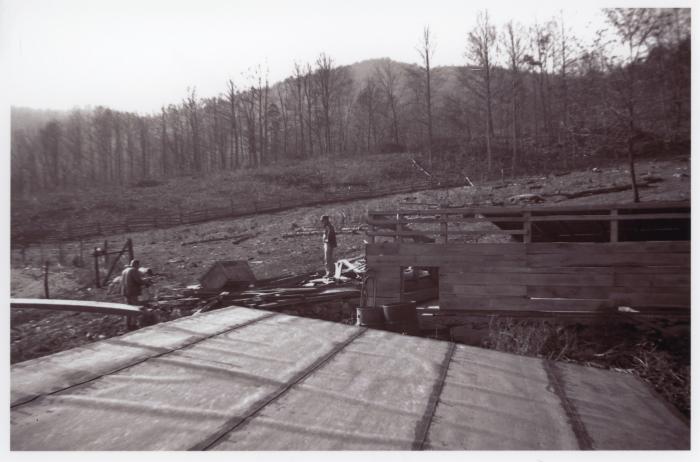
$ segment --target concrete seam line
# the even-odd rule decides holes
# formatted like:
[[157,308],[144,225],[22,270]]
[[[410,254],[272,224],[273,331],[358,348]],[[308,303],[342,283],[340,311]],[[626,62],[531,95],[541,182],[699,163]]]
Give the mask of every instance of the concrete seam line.
[[214,433],[200,442],[191,447],[189,450],[194,451],[208,450],[218,445],[222,439],[248,422],[267,406],[281,397],[294,386],[322,367],[341,351],[367,331],[367,328],[362,328],[347,339],[337,344],[325,355],[319,358],[306,368],[297,373],[286,383],[266,397],[262,398],[252,405],[250,409],[242,415],[233,417],[226,422]]
[[580,449],[585,450],[590,450],[594,449],[592,440],[574,404],[567,396],[559,368],[553,360],[542,360],[543,367],[547,375],[548,380],[554,392],[560,399],[562,406],[571,426],[571,428],[575,435]]
[[167,354],[187,348],[214,337],[231,332],[238,329],[272,317],[278,315],[278,313],[272,313],[242,323],[226,329],[195,340],[179,347],[158,353],[109,371],[90,378],[44,394],[38,394],[29,398],[11,405],[11,409],[27,404],[39,398],[52,395],[99,379],[104,377],[121,371],[152,359],[160,357]]
[[429,433],[430,426],[431,426],[446,379],[450,363],[456,349],[456,344],[451,341],[439,369],[439,375],[433,386],[425,411],[422,417],[416,425],[414,441],[412,445],[412,450],[423,450]]

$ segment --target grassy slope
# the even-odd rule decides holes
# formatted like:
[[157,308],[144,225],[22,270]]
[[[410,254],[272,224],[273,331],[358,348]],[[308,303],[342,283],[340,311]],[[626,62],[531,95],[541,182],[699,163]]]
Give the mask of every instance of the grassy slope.
[[424,181],[427,177],[411,166],[411,154],[365,156],[359,159],[316,159],[275,165],[256,170],[245,170],[220,173],[212,176],[202,177],[191,175],[163,180],[147,187],[107,186],[85,188],[78,190],[38,194],[30,197],[11,197],[12,228],[41,226],[48,228],[64,226],[68,221],[80,223],[80,221],[123,222],[125,216],[137,210],[142,213],[167,209],[188,211],[218,207],[229,207],[231,203],[240,204],[256,201],[283,200],[288,197],[315,199],[327,192],[350,192],[371,186],[384,187],[414,181]]

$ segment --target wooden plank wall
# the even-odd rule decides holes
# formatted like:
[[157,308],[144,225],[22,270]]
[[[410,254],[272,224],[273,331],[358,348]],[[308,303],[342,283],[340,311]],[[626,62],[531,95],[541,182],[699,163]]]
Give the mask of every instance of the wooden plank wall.
[[482,244],[442,244],[382,243],[366,245],[367,266],[374,276],[376,283],[376,304],[399,300],[401,291],[401,267],[414,266],[439,266],[440,284],[440,308],[451,310],[511,310],[582,311],[613,309],[619,306],[666,308],[690,308],[690,243],[686,241],[673,242]]

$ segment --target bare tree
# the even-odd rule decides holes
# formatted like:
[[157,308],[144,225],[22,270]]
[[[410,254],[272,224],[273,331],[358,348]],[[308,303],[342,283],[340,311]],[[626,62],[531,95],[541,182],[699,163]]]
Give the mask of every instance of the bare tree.
[[305,150],[305,146],[304,111],[303,102],[305,94],[306,84],[305,74],[302,70],[302,66],[295,62],[294,67],[294,84],[296,104],[297,108],[298,126],[298,133],[297,154],[303,157]]
[[45,184],[50,187],[55,188],[61,185],[61,172],[60,165],[61,151],[60,144],[62,127],[60,123],[54,119],[49,122],[41,129],[39,133],[43,150],[43,164],[45,172]]
[[488,172],[490,173],[492,169],[492,151],[491,140],[494,135],[492,101],[492,90],[493,56],[497,44],[495,27],[490,24],[488,10],[480,11],[477,17],[477,24],[472,32],[469,33],[468,40],[468,54],[476,63],[480,68],[480,79],[482,87],[482,93],[485,106],[486,122],[485,122],[487,154],[488,158]]
[[192,152],[192,165],[195,171],[200,172],[202,171],[202,164],[200,148],[200,123],[197,98],[196,93],[196,88],[188,89],[188,94],[184,102],[190,133],[190,140]]
[[73,173],[73,180],[75,184],[80,184],[84,174],[85,152],[86,145],[85,132],[85,122],[83,114],[78,110],[73,110],[67,122],[65,133],[66,147],[71,156],[71,170]]
[[636,8],[619,8],[605,10],[608,21],[614,26],[623,44],[627,46],[628,55],[614,66],[621,76],[616,86],[617,92],[621,98],[624,109],[623,115],[627,129],[627,148],[634,202],[639,202],[639,195],[635,172],[635,145],[638,134],[639,135],[636,121],[638,116],[636,111],[638,103],[638,82],[636,71],[638,64],[648,51],[648,47],[653,36],[660,25],[659,18],[652,9]]
[[522,85],[520,73],[520,66],[523,59],[524,51],[524,47],[522,43],[522,28],[514,25],[511,20],[505,27],[505,33],[503,37],[511,73],[511,138],[512,140],[511,175],[515,175],[517,161],[519,128],[519,123],[518,119],[520,94]]
[[431,36],[429,26],[426,26],[423,31],[422,42],[417,50],[422,60],[421,68],[425,76],[425,105],[427,128],[427,138],[428,164],[432,169],[433,161],[433,125],[432,102],[431,73],[431,68],[430,61],[434,54],[435,50],[435,44],[431,42]]
[[399,124],[398,107],[400,103],[400,96],[399,75],[396,69],[396,65],[388,59],[381,62],[377,67],[375,73],[377,80],[387,102],[391,113],[391,120],[392,138],[395,145],[400,145],[399,132]]
[[306,122],[309,148],[308,155],[310,157],[314,155],[312,130],[313,124],[313,113],[316,108],[316,94],[313,83],[313,76],[311,66],[307,62],[306,71],[304,78],[304,93],[306,101],[306,105],[307,117]]
[[285,98],[283,94],[283,86],[279,85],[277,89],[277,93],[279,104],[279,109],[282,122],[282,156],[286,158],[288,155],[288,148],[289,126],[289,118],[287,104],[285,101]]
[[226,94],[229,112],[228,116],[230,128],[231,139],[229,155],[230,159],[229,163],[232,169],[238,168],[240,161],[240,151],[239,153],[240,142],[237,103],[237,91],[233,80],[229,79],[227,83],[227,90]]
[[377,111],[377,97],[378,89],[374,80],[372,77],[368,77],[363,88],[359,93],[357,101],[365,111],[366,123],[366,149],[367,153],[372,153],[376,147],[377,141],[376,113]]
[[335,69],[332,58],[322,52],[316,62],[316,79],[318,84],[320,100],[322,112],[322,123],[324,134],[325,151],[327,155],[332,152],[331,117],[331,102],[334,90],[335,82]]

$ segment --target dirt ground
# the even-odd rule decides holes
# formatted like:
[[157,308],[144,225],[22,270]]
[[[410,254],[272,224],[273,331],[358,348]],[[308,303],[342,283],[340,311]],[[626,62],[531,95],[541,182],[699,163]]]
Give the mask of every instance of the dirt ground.
[[[361,226],[368,210],[388,210],[434,204],[448,204],[452,206],[480,204],[510,204],[508,198],[518,194],[536,194],[544,198],[544,204],[631,203],[631,190],[570,199],[561,194],[629,184],[629,174],[624,165],[616,168],[593,169],[566,174],[537,177],[465,187],[392,196],[368,200],[340,203],[324,207],[304,207],[277,213],[253,216],[109,237],[110,247],[120,245],[129,237],[133,240],[136,257],[155,272],[154,284],[150,290],[152,296],[175,293],[196,282],[209,266],[218,260],[246,260],[258,279],[288,274],[297,274],[322,269],[322,258],[320,235],[284,237],[284,233],[291,233],[301,228],[318,228],[320,216],[327,213],[337,228]],[[67,312],[49,312],[38,310],[11,310],[11,363],[18,362],[71,348],[126,332],[125,322],[121,317]],[[641,161],[637,167],[639,181],[650,185],[640,190],[641,201],[690,200],[690,167],[687,158],[663,162]],[[49,283],[52,298],[121,301],[121,297],[105,288],[95,289],[91,257],[83,255],[83,266],[51,264]],[[43,297],[43,279],[41,265],[45,249],[35,247],[26,250],[22,258],[13,251],[11,274],[11,297]],[[366,236],[361,231],[355,234],[339,234],[337,259],[362,255]],[[65,262],[78,262],[78,243],[71,243],[64,246]],[[254,236],[237,244],[232,243],[245,234]],[[189,243],[218,237],[227,239],[201,243]]]

